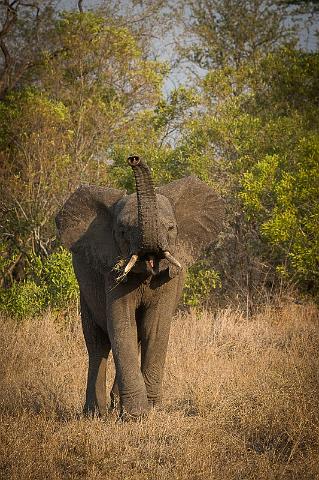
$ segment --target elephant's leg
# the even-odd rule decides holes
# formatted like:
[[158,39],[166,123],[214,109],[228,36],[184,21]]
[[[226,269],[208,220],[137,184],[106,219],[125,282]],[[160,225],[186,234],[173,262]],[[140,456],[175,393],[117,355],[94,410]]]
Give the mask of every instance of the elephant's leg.
[[153,291],[151,302],[150,300],[139,325],[139,335],[141,339],[141,367],[147,391],[148,402],[151,406],[155,406],[161,403],[162,391],[162,384],[172,317],[174,315],[179,298],[183,287],[184,275],[180,275]]
[[[115,376],[112,388],[110,394],[110,399],[111,401],[110,405],[110,409],[111,411],[116,409],[119,406],[120,402],[120,397],[118,383],[117,377],[115,374]],[[139,344],[139,354],[140,352],[140,342]]]
[[84,414],[95,414],[97,410],[100,415],[105,415],[107,411],[106,373],[107,360],[111,346],[107,335],[96,323],[93,316],[81,294],[81,314],[83,331],[89,357],[89,363],[87,380],[86,397],[84,409]]
[[147,392],[148,401],[150,406],[158,405],[161,401],[162,391],[162,382],[166,357],[170,328],[172,312],[168,311],[163,312],[159,305],[156,307],[152,307],[146,311],[141,327],[143,332],[142,340],[141,361],[141,368]]
[[121,294],[120,287],[117,292],[117,298],[110,300],[108,311],[108,331],[111,342],[113,355],[116,369],[116,380],[119,391],[121,410],[122,418],[139,417],[149,412],[149,408],[144,380],[140,368],[137,334],[137,328],[135,318],[135,305],[129,295]]

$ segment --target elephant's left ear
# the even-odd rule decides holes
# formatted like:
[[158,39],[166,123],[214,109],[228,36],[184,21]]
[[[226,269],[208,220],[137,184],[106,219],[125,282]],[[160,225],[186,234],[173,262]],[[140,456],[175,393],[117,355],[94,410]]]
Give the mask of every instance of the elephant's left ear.
[[114,240],[112,231],[113,219],[113,208],[117,201],[123,197],[126,192],[115,189],[90,185],[81,185],[77,189],[67,200],[59,212],[56,217],[56,223],[62,244],[73,252],[86,256],[91,264],[96,268],[105,271],[106,266],[113,266],[116,261],[118,254]]
[[221,230],[225,214],[224,202],[208,185],[194,176],[189,176],[172,182],[159,188],[157,192],[169,198],[174,209],[178,227],[178,240],[180,244],[186,244],[186,248],[190,249],[192,260],[196,260],[210,244],[214,242]]

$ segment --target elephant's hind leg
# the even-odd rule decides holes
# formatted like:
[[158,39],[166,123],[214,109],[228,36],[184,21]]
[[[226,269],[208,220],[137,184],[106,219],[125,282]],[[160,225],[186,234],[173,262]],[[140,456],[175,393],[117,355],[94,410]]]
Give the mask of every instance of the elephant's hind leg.
[[107,412],[107,403],[108,403],[106,387],[106,370],[107,360],[111,347],[108,336],[96,323],[93,316],[82,294],[81,297],[81,314],[83,331],[89,357],[89,363],[87,381],[86,398],[84,408],[84,413],[93,415],[97,413],[104,416]]

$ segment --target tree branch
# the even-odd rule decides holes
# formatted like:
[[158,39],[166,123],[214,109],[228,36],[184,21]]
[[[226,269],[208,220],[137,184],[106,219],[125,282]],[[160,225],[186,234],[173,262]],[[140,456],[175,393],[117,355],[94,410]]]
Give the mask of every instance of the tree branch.
[[6,45],[1,37],[0,38],[0,48],[3,54],[5,63],[5,71],[7,70],[12,62],[11,63],[11,58],[10,54]]
[[12,26],[16,21],[17,17],[17,11],[11,7],[13,6],[9,4],[7,5],[6,6],[6,17],[4,23],[0,32],[0,38],[2,38],[6,36]]

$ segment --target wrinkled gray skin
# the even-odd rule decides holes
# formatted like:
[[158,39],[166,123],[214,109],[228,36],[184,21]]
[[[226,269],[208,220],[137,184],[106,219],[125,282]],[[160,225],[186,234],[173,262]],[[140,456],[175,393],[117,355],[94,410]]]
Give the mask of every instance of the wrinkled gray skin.
[[[91,413],[98,411],[102,416],[107,412],[106,371],[107,358],[112,348],[116,371],[116,377],[111,394],[113,405],[119,393],[121,416],[138,417],[147,413],[151,407],[160,403],[164,367],[172,316],[180,298],[184,282],[185,270],[216,238],[221,226],[223,214],[223,204],[209,187],[195,177],[187,177],[164,186],[155,191],[148,166],[136,157],[130,157],[129,163],[135,175],[137,194],[128,195],[118,190],[93,186],[80,186],[66,202],[56,219],[62,242],[72,251],[74,268],[80,289],[81,313],[83,330],[89,356],[89,364],[84,412]],[[140,257],[130,272],[125,275],[123,271],[133,253]],[[169,251],[182,268],[164,258],[164,251]]]

